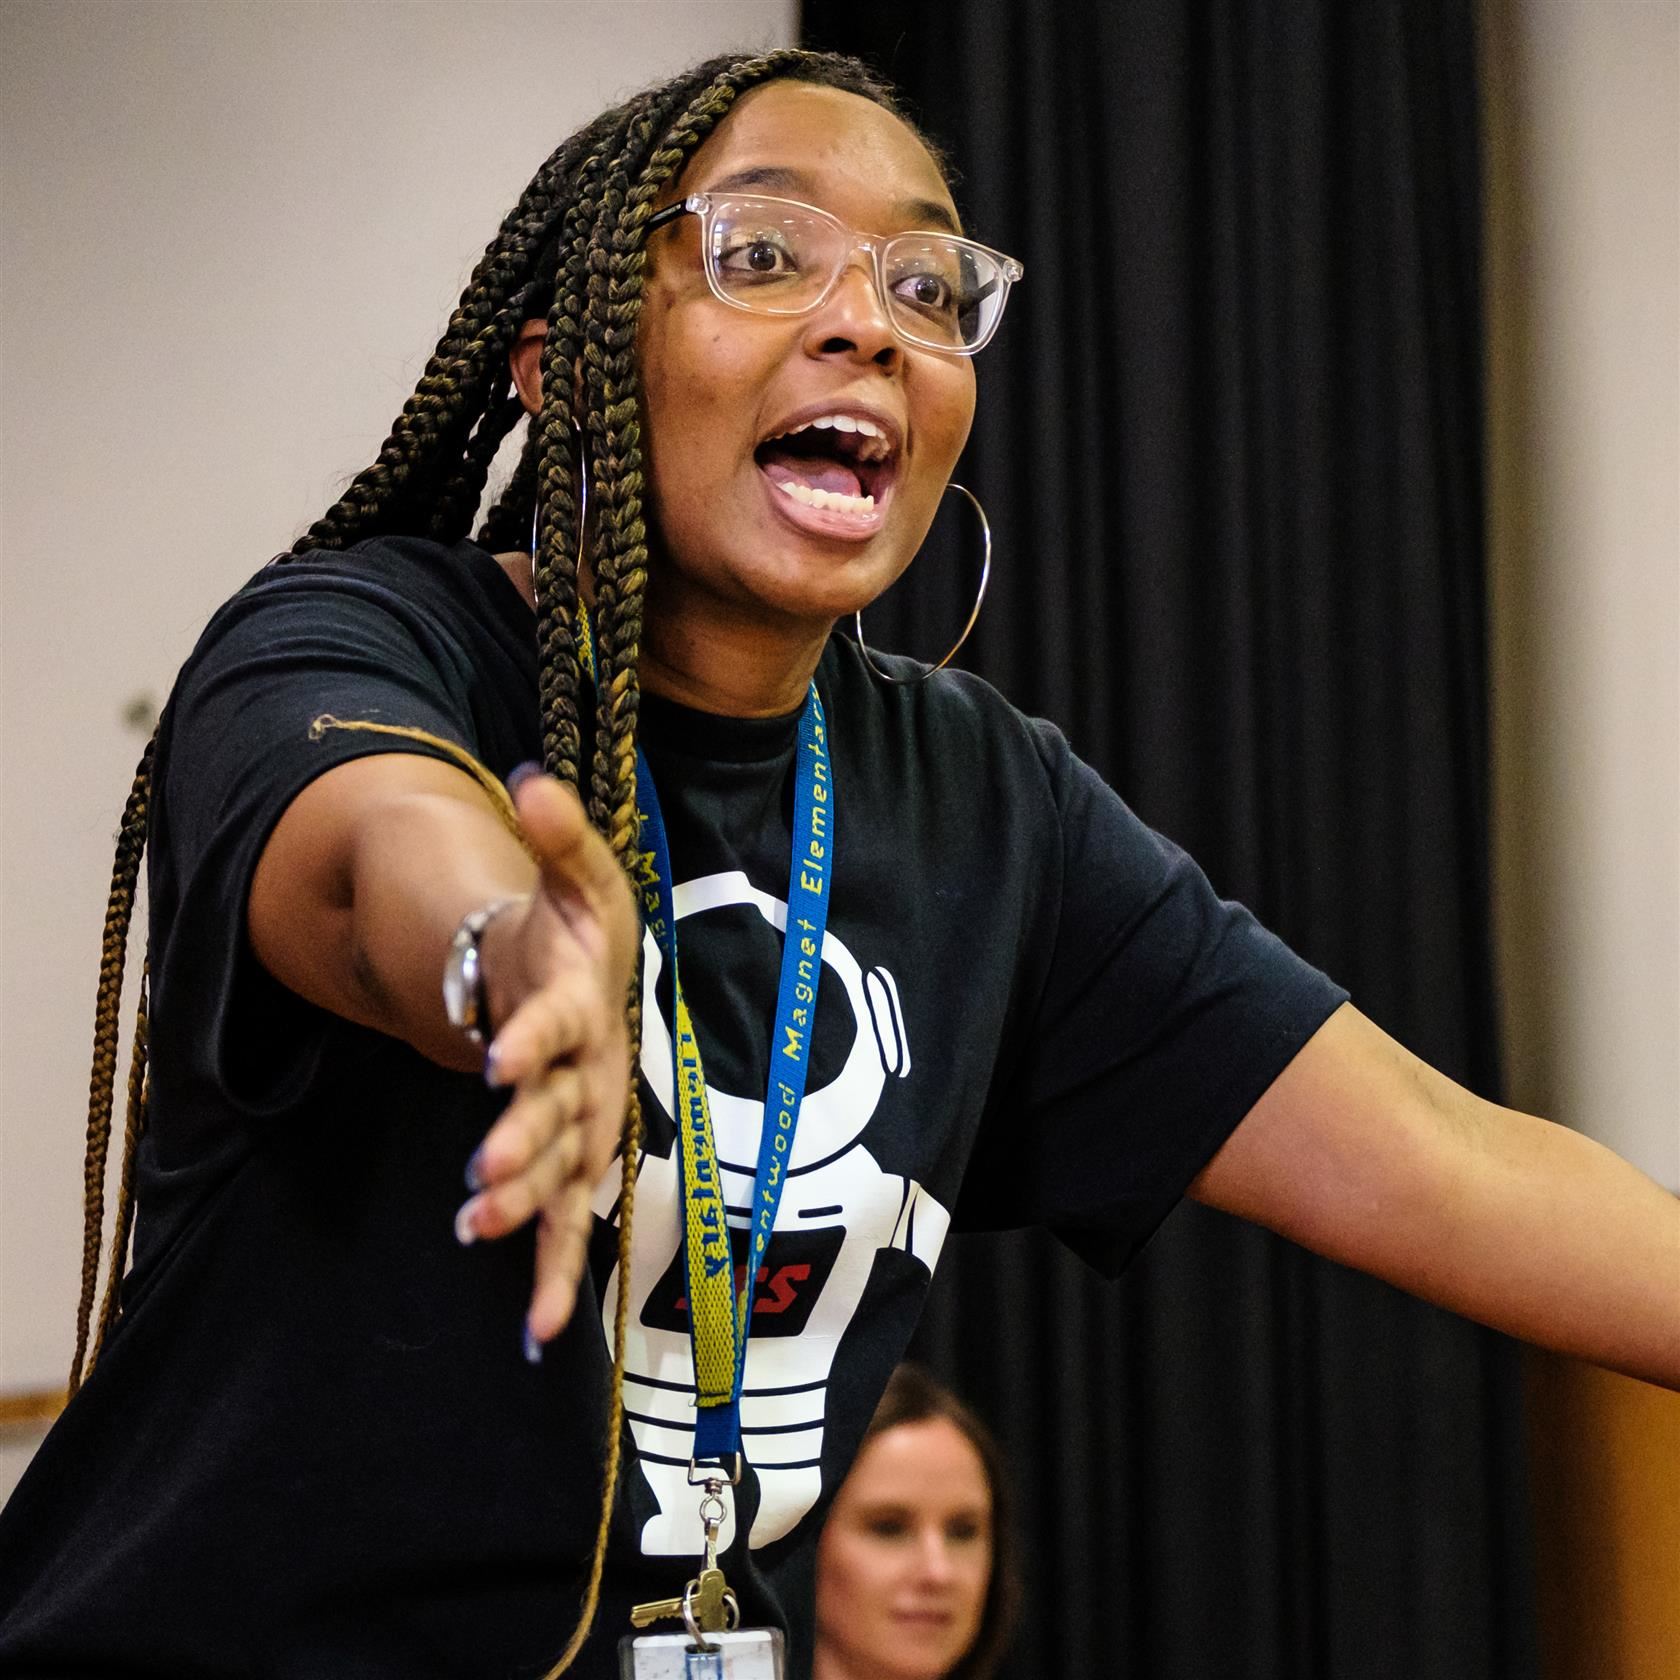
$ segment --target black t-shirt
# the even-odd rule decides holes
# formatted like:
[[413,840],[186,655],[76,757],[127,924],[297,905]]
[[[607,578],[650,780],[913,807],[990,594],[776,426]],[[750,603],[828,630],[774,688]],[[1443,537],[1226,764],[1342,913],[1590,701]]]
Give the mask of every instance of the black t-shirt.
[[[217,614],[183,671],[160,730],[151,835],[152,1117],[139,1162],[137,1243],[122,1316],[95,1371],[46,1441],[0,1521],[0,1673],[336,1676],[540,1675],[572,1626],[596,1521],[610,1374],[618,1174],[599,1191],[592,1290],[538,1367],[520,1353],[533,1262],[530,1233],[462,1249],[451,1234],[466,1162],[505,1098],[394,1041],[309,1006],[267,976],[250,952],[243,911],[255,861],[288,802],[325,768],[369,752],[436,750],[393,736],[310,728],[320,714],[416,727],[460,744],[499,776],[539,754],[532,613],[491,557],[475,546],[383,541],[268,568]],[[808,1088],[776,1232],[760,1273],[742,1408],[748,1472],[723,1534],[746,1618],[789,1627],[794,1675],[808,1671],[814,1546],[822,1512],[910,1335],[947,1229],[1046,1223],[1105,1270],[1125,1265],[1276,1074],[1343,998],[1139,821],[1047,725],[1024,718],[981,681],[948,671],[912,687],[883,685],[837,637],[819,664],[835,787],[831,900]],[[699,1026],[729,1207],[745,1211],[751,1192],[787,889],[795,719],[719,719],[645,697],[642,734],[671,835],[684,990]],[[632,1602],[679,1592],[698,1551],[697,1494],[687,1486],[692,1372],[679,1253],[668,1023],[650,1005],[642,1054],[646,1140],[635,1207],[626,1465],[597,1629],[575,1672],[607,1680]]]

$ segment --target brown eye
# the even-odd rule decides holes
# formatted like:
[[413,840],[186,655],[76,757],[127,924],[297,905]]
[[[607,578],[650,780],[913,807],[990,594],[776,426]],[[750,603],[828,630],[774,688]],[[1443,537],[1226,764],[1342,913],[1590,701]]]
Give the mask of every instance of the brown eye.
[[791,242],[769,231],[749,232],[743,230],[732,234],[720,244],[717,267],[726,280],[742,281],[792,278],[798,274],[801,266]]
[[957,290],[947,277],[930,269],[904,275],[896,281],[893,289],[896,296],[920,315],[941,320],[951,317],[957,310]]

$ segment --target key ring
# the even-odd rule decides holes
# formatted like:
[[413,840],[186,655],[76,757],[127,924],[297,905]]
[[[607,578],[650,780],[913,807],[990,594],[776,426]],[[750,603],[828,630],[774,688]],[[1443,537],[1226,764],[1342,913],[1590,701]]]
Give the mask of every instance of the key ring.
[[[697,1649],[703,1652],[716,1652],[720,1647],[708,1643],[705,1632],[700,1626],[694,1614],[693,1604],[699,1584],[697,1580],[689,1583],[682,1596],[681,1616],[687,1630]],[[726,1625],[721,1631],[729,1632],[738,1629],[741,1619],[738,1599],[732,1589],[726,1589],[723,1595]]]

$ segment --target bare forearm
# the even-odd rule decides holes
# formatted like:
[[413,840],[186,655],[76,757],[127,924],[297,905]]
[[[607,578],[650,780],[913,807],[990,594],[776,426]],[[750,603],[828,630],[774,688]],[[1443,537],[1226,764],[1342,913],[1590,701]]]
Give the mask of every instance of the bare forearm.
[[482,1052],[445,1018],[440,982],[451,937],[465,915],[496,900],[526,896],[536,883],[536,867],[491,810],[451,798],[416,794],[392,803],[369,828],[355,852],[347,932],[350,971],[368,1024],[402,1038],[442,1065],[464,1068],[479,1067]]
[[1529,1341],[1674,1388],[1680,1388],[1680,1201],[1608,1150],[1568,1128],[1481,1102],[1467,1121],[1476,1157],[1460,1180],[1442,1183],[1435,1240],[1416,1245],[1400,1261],[1416,1276],[1395,1278],[1403,1287]]
[[1479,1100],[1419,1060],[1346,1005],[1308,1043],[1244,1119],[1192,1188],[1199,1199],[1270,1227],[1310,1248],[1510,1334],[1680,1389],[1680,1202],[1609,1151],[1564,1128]]
[[480,1053],[444,1016],[440,982],[451,936],[465,914],[497,898],[528,893],[536,881],[536,867],[472,781],[453,768],[417,757],[376,756],[338,767],[304,790],[276,828],[253,880],[249,914],[253,945],[267,969],[295,992],[338,1014],[405,1040],[444,1066],[477,1067]]

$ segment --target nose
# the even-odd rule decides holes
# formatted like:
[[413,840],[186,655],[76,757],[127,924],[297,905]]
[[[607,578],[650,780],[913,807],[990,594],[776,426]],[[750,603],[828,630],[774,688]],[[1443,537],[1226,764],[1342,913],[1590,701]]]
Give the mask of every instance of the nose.
[[949,1543],[944,1533],[937,1529],[929,1529],[920,1534],[917,1552],[918,1574],[926,1581],[942,1585],[948,1583],[954,1576],[954,1561]]
[[811,355],[847,357],[892,371],[902,359],[902,348],[879,292],[873,268],[862,251],[856,251],[826,299],[806,322],[805,349]]

